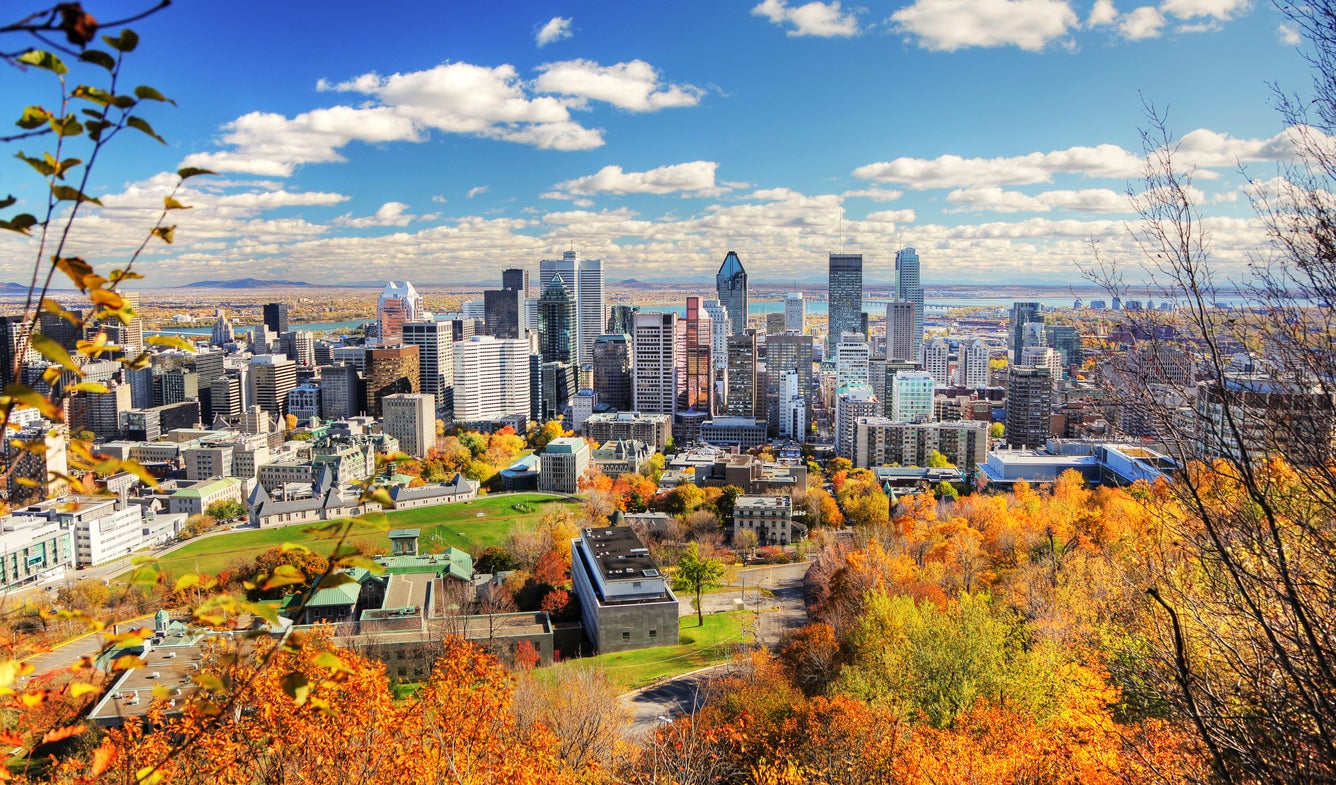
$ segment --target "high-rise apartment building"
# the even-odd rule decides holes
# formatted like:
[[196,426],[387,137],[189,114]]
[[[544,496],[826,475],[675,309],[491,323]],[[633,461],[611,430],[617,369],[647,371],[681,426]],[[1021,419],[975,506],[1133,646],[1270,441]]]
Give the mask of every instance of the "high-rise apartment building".
[[1049,370],[1052,382],[1055,386],[1062,377],[1063,373],[1062,357],[1057,350],[1046,347],[1031,346],[1023,349],[1020,365],[1027,367],[1043,367]]
[[485,333],[494,337],[508,339],[518,339],[523,337],[526,328],[525,319],[526,314],[525,299],[521,290],[504,288],[499,290],[484,290],[484,313]]
[[409,281],[390,281],[383,289],[378,301],[377,317],[380,330],[380,343],[385,346],[399,343],[402,339],[402,325],[407,322],[424,318],[426,313],[423,300]]
[[254,393],[251,400],[263,410],[277,420],[287,413],[286,409],[288,393],[297,386],[296,377],[296,363],[284,356],[271,354],[252,356],[250,363],[250,380]]
[[729,314],[730,324],[730,334],[741,334],[747,325],[749,301],[748,296],[747,275],[736,252],[729,250],[716,275],[716,290],[719,301]]
[[279,346],[281,353],[293,360],[299,367],[310,368],[314,367],[314,338],[313,333],[306,331],[290,331],[280,334],[279,339]]
[[786,331],[804,332],[806,312],[805,301],[802,292],[796,292],[786,294],[784,305],[785,323]]
[[988,387],[990,355],[986,343],[980,338],[974,338],[961,344],[958,355],[958,362],[956,372],[956,383],[962,386],[970,388]]
[[869,386],[865,384],[856,384],[838,388],[835,405],[835,451],[838,456],[852,459],[854,452],[854,442],[857,418],[876,416],[882,407]]
[[419,347],[419,393],[435,396],[437,408],[448,410],[452,403],[451,394],[453,382],[453,332],[451,323],[432,320],[405,322],[402,328],[402,341],[404,345]]
[[918,353],[914,351],[914,317],[913,304],[907,301],[900,300],[888,303],[886,310],[887,331],[886,340],[887,358],[893,360],[918,360]]
[[922,345],[922,360],[923,369],[932,376],[938,386],[943,387],[950,386],[949,360],[950,348],[946,340],[939,336]]
[[860,333],[845,333],[836,347],[835,359],[836,377],[836,388],[845,387],[853,384],[866,385],[870,384],[870,350],[867,342]]
[[922,344],[924,324],[924,299],[920,276],[920,260],[913,247],[907,247],[896,253],[895,267],[897,275],[897,298],[912,304],[911,352],[910,357],[917,357]]
[[834,355],[836,346],[845,332],[867,333],[863,332],[863,260],[861,254],[833,254],[829,254],[828,282],[828,304],[829,322],[825,356],[830,357]]
[[529,346],[528,341],[501,339],[477,335],[454,344],[454,411],[456,420],[465,421],[483,420],[518,414],[530,415],[530,379]]
[[391,394],[381,400],[383,431],[398,440],[402,452],[419,459],[425,458],[429,449],[435,445],[435,396],[420,394]]
[[728,336],[726,343],[726,390],[724,411],[728,416],[756,417],[758,413],[757,398],[757,341],[755,332],[749,329],[738,335]]
[[420,355],[418,346],[397,345],[385,347],[372,347],[367,350],[365,356],[363,412],[373,417],[381,417],[381,401],[388,395],[408,393],[419,393],[420,375]]
[[711,349],[716,368],[724,368],[726,363],[727,338],[730,334],[731,325],[728,312],[718,300],[706,300],[704,304],[705,311],[710,317],[712,326]]
[[889,417],[898,422],[929,422],[933,420],[934,409],[933,407],[936,382],[930,374],[925,371],[899,371],[893,379],[891,386],[892,403]]
[[791,369],[783,373],[779,385],[777,429],[780,436],[804,441],[808,435],[807,422],[807,405],[806,394],[798,371]]
[[1018,366],[1010,366],[1007,375],[1007,384],[1005,438],[1008,446],[1033,448],[1043,446],[1050,435],[1053,394],[1051,373],[1048,367],[1039,368]]
[[676,313],[649,312],[635,314],[633,337],[633,407],[636,412],[646,413],[675,414],[676,408],[679,367],[679,340]]
[[561,275],[553,275],[544,285],[544,289],[538,305],[538,323],[539,349],[543,362],[562,362],[575,365],[577,360],[579,323],[577,317],[577,305],[574,291]]
[[632,345],[629,336],[621,333],[612,333],[599,336],[595,341],[593,366],[594,380],[593,388],[601,402],[619,411],[630,411],[633,401],[632,369],[633,365]]
[[1024,345],[1024,335],[1025,325],[1036,323],[1041,324],[1045,321],[1042,312],[1042,304],[1035,302],[1013,302],[1010,327],[1011,351],[1011,360],[1013,364],[1020,364]]
[[273,332],[280,335],[289,331],[289,305],[285,303],[268,303],[263,306],[263,324]]

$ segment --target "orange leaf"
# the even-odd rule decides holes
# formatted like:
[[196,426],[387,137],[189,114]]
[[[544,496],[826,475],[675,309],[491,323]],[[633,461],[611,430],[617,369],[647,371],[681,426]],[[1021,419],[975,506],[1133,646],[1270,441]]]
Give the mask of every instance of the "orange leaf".
[[82,725],[73,725],[62,728],[53,729],[47,732],[43,737],[41,743],[45,744],[63,740],[81,734],[86,730],[86,726]]
[[90,772],[91,778],[96,778],[107,770],[116,757],[117,749],[110,741],[104,741],[102,745],[94,752]]

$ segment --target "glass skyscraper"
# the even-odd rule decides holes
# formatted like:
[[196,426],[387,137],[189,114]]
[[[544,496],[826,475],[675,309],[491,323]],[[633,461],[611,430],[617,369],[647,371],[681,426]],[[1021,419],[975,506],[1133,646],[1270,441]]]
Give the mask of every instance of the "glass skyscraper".
[[748,307],[747,275],[736,252],[729,250],[716,275],[716,287],[719,303],[728,311],[730,324],[729,334],[734,335],[742,334],[747,325]]
[[863,305],[863,287],[862,283],[863,261],[861,254],[833,254],[829,256],[828,298],[829,325],[825,356],[833,357],[841,335],[846,332],[863,333],[862,309]]
[[896,253],[895,267],[897,274],[897,299],[912,303],[911,354],[907,359],[917,359],[921,351],[924,325],[924,300],[920,277],[920,262],[914,248],[908,246]]

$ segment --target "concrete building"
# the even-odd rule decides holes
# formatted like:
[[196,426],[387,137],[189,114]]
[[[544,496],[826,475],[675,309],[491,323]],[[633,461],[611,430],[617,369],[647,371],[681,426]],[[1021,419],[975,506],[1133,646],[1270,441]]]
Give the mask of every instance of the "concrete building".
[[805,332],[805,322],[806,312],[804,296],[801,292],[786,293],[784,310],[785,318],[785,330],[800,333]]
[[978,388],[987,387],[990,367],[990,355],[987,345],[982,338],[975,338],[961,343],[955,377],[957,385],[969,388]]
[[72,530],[56,522],[42,518],[19,516],[0,517],[0,592],[30,584],[58,578],[77,565]]
[[1019,366],[1011,366],[1007,373],[1006,424],[1005,438],[1008,445],[1014,447],[1037,447],[1043,445],[1050,436],[1053,405],[1053,393],[1051,371],[1047,368],[1034,368]]
[[38,503],[14,511],[14,517],[45,520],[72,532],[76,564],[84,567],[97,565],[132,553],[144,546],[143,507],[136,505],[121,506],[119,499],[81,495],[61,497]]
[[627,335],[619,333],[599,335],[594,343],[593,356],[594,389],[600,401],[615,410],[626,411],[632,409],[633,397],[632,370],[633,364],[632,343]]
[[245,485],[240,479],[233,477],[226,477],[203,482],[174,492],[168,499],[168,512],[190,515],[202,514],[211,505],[220,501],[232,501],[243,502]]
[[898,422],[930,422],[934,415],[934,399],[936,380],[927,371],[898,371],[891,381],[892,402],[889,417]]
[[302,384],[290,391],[288,395],[287,406],[288,413],[293,415],[299,423],[304,423],[314,418],[322,417],[321,398],[321,386],[307,382]]
[[1043,367],[1049,370],[1051,382],[1055,385],[1064,376],[1064,372],[1061,354],[1057,350],[1046,347],[1031,347],[1023,348],[1020,365],[1027,367]]
[[404,345],[417,346],[419,351],[419,393],[435,396],[435,408],[448,411],[453,406],[453,332],[451,323],[432,320],[404,322],[402,333]]
[[417,459],[424,459],[436,442],[435,421],[435,396],[421,394],[393,394],[382,399],[382,419],[384,432],[398,440],[401,451]]
[[288,393],[297,386],[296,371],[296,363],[284,356],[273,354],[263,354],[251,357],[249,379],[252,391],[251,400],[263,410],[276,419],[281,419],[287,412],[287,403]]
[[590,450],[582,437],[560,437],[551,441],[542,451],[539,481],[539,490],[555,493],[575,493],[579,491],[579,480],[585,475],[590,463]]
[[758,544],[764,546],[790,544],[793,540],[792,501],[790,496],[755,496],[741,495],[735,500],[733,526],[731,534],[735,539],[739,531],[750,531],[756,534]]
[[651,414],[636,412],[617,412],[615,413],[596,413],[586,420],[584,430],[586,436],[600,443],[612,440],[637,440],[649,444],[655,452],[663,452],[671,435],[671,416],[663,414]]
[[813,336],[790,332],[766,336],[766,394],[768,419],[773,423],[779,423],[781,419],[781,385],[788,370],[797,371],[799,392],[807,407],[804,420],[810,422],[812,407],[811,395],[813,375],[814,345]]
[[676,313],[649,312],[635,314],[633,337],[633,409],[641,413],[664,414],[671,416],[677,411],[680,348]]
[[319,372],[320,402],[322,415],[325,419],[339,420],[357,416],[361,413],[360,375],[354,366],[346,364],[320,366]]
[[740,334],[728,336],[725,345],[726,381],[724,411],[727,416],[746,417],[755,417],[765,413],[758,410],[757,342],[755,332],[749,329]]
[[233,463],[234,445],[229,443],[207,445],[201,444],[183,448],[180,454],[186,470],[186,478],[194,483],[216,477],[234,476]]
[[869,385],[869,371],[870,349],[864,336],[860,333],[847,333],[841,336],[834,355],[836,374],[836,388],[854,385]]
[[726,447],[737,447],[743,450],[750,450],[766,443],[768,426],[765,420],[748,417],[715,417],[700,424],[699,439],[703,443]]
[[664,645],[676,645],[678,641],[680,603],[645,546],[628,526],[615,526],[603,528],[585,528],[572,543],[572,585],[580,601],[584,632],[597,652],[606,653]]
[[853,455],[856,424],[857,418],[875,416],[882,408],[881,403],[876,399],[869,385],[862,384],[842,387],[837,390],[835,413],[835,451],[837,456],[852,459]]
[[926,467],[933,451],[941,453],[951,464],[968,472],[986,460],[989,443],[989,423],[985,421],[968,421],[917,423],[897,422],[883,417],[864,417],[858,419],[855,426],[854,453],[851,459],[856,467],[866,468],[890,465]]
[[780,436],[795,439],[801,441],[806,439],[808,434],[808,423],[807,416],[808,406],[806,396],[802,393],[801,376],[799,371],[791,369],[785,372],[778,403],[778,432]]
[[923,344],[921,351],[923,369],[932,376],[937,386],[947,388],[951,383],[949,363],[950,347],[946,340],[939,336]]

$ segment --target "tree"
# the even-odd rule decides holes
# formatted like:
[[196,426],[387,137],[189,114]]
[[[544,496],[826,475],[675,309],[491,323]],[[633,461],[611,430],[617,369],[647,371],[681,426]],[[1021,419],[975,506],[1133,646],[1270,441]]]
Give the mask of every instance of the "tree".
[[694,594],[698,618],[698,625],[703,627],[703,610],[701,606],[701,597],[705,590],[721,586],[725,571],[723,565],[718,559],[701,557],[698,544],[693,541],[683,553],[673,578],[673,589],[681,591],[686,591]]
[[205,511],[205,514],[221,521],[234,520],[244,517],[247,513],[246,505],[242,502],[233,500],[213,502]]
[[935,449],[930,452],[926,465],[929,468],[948,468],[954,466],[946,456]]
[[665,502],[665,509],[669,514],[682,516],[692,512],[705,501],[705,492],[693,483],[682,483],[668,493]]
[[722,488],[719,498],[715,501],[714,505],[719,517],[721,525],[727,530],[731,530],[734,522],[734,510],[737,498],[744,494],[743,488],[733,485],[727,485]]
[[1005,435],[1005,425],[1000,422],[995,422],[989,425],[989,437],[995,439],[1002,439]]
[[732,547],[741,553],[749,555],[754,551],[758,543],[758,536],[754,530],[745,528],[741,528],[734,531],[732,535]]
[[298,424],[298,419],[294,414],[288,413],[284,415],[284,420],[285,430],[290,432],[296,429]]

